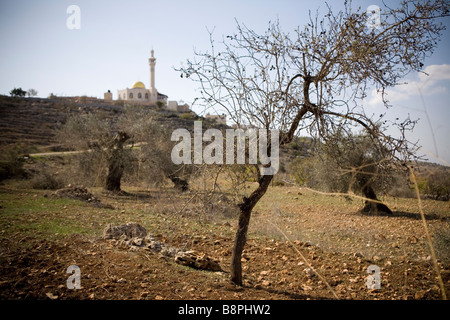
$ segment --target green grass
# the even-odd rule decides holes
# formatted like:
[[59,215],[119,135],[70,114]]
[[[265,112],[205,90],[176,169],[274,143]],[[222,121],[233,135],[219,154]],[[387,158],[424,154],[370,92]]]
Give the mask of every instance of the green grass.
[[[44,197],[42,192],[38,191],[24,191],[26,190],[1,192],[5,190],[0,190],[0,201],[2,208],[0,212],[0,230],[5,237],[11,236],[18,232],[39,238],[59,238],[74,234],[80,234],[93,235],[102,232],[94,228],[94,221],[98,224],[105,223],[108,216],[104,214],[106,209],[95,208],[89,204],[81,201],[64,198],[56,198]],[[98,218],[93,221],[92,217]]]
[[[95,207],[91,204],[83,201],[64,198],[44,197],[45,191],[41,190],[0,188],[0,236],[7,238],[29,236],[36,238],[57,240],[72,235],[80,234],[92,237],[101,237],[103,230],[109,223],[116,224],[121,224],[129,222],[135,222],[143,225],[150,234],[164,234],[170,237],[180,233],[195,234],[200,233],[206,229],[212,234],[228,233],[231,237],[233,233],[213,223],[208,223],[195,217],[176,215],[170,211],[164,211],[159,204],[146,205],[145,201],[137,200],[132,197],[115,197],[102,200],[111,202],[116,209],[107,209]],[[92,187],[94,194],[102,192]]]

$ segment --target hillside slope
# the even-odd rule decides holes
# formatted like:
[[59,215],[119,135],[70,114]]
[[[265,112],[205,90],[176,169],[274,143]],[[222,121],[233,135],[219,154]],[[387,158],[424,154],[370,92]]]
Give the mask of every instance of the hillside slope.
[[[57,151],[61,148],[55,138],[55,130],[66,121],[69,116],[79,113],[96,113],[106,118],[113,119],[123,112],[124,107],[115,102],[106,102],[102,100],[82,97],[60,97],[48,99],[42,98],[28,98],[0,96],[0,146],[3,146],[20,143],[29,146],[37,147],[41,152],[50,151]],[[144,108],[149,108],[155,111],[154,115],[157,121],[170,128],[176,129],[181,127],[190,129],[193,128],[193,120],[180,118],[178,114],[162,110],[159,110],[155,107],[147,106]],[[213,125],[211,122],[206,122],[205,127]]]

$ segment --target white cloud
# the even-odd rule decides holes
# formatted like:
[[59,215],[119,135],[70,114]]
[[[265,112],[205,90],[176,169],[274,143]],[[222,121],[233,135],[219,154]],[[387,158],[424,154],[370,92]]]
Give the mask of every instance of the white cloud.
[[442,65],[433,65],[427,66],[424,70],[425,74],[426,73],[430,75],[428,76],[422,73],[419,73],[419,78],[422,82],[426,82],[427,80],[431,81],[446,80],[450,80],[450,65],[448,64],[444,64]]
[[[433,65],[427,66],[423,71],[427,74],[421,73],[417,73],[415,78],[418,80],[407,81],[407,83],[399,85],[392,89],[386,90],[386,98],[392,103],[403,101],[421,94],[425,96],[444,93],[448,92],[448,88],[438,83],[441,81],[450,80],[450,64],[443,64],[441,65]],[[377,93],[377,90],[372,90],[371,94],[368,98],[367,105],[375,107],[382,104],[381,93]]]

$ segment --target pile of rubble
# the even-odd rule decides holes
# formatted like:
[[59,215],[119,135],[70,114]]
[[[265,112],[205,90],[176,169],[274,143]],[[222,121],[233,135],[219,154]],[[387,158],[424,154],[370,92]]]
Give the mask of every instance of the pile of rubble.
[[126,224],[117,226],[110,224],[103,230],[103,239],[112,239],[117,245],[127,247],[133,250],[140,250],[140,249],[158,252],[163,256],[170,259],[179,264],[197,269],[213,271],[222,271],[222,269],[218,263],[218,262],[212,259],[205,254],[191,250],[187,251],[169,245],[163,242],[156,240],[152,235],[147,233],[146,229],[139,224],[130,222]]
[[91,202],[91,201],[95,202],[100,201],[94,197],[84,186],[76,186],[74,187],[70,185],[67,186],[67,187],[60,189],[57,190],[51,195],[59,198],[63,197],[81,200]]
[[86,187],[82,186],[73,186],[69,184],[67,187],[57,190],[50,195],[51,197],[62,198],[69,198],[88,202],[92,204],[97,207],[104,208],[115,209],[111,206],[106,204],[102,204],[101,201],[88,191]]

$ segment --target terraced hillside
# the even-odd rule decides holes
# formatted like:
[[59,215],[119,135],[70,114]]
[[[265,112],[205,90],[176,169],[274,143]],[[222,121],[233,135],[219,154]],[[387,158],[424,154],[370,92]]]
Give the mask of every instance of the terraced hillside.
[[[27,98],[0,96],[0,146],[15,144],[19,143],[30,146],[36,147],[41,151],[57,151],[61,148],[55,138],[55,129],[66,121],[70,115],[78,113],[96,113],[108,118],[113,119],[123,112],[123,107],[116,102],[109,103],[99,99],[91,98],[85,99],[77,97],[46,98]],[[162,110],[157,110],[156,107],[144,107],[153,109],[157,121],[170,128],[177,128],[182,127],[190,129],[193,128],[193,119],[183,119],[177,114]],[[209,122],[204,125],[206,128],[214,124]]]
[[[36,148],[41,152],[61,151],[62,147],[55,138],[55,131],[70,115],[78,113],[96,113],[112,120],[123,112],[124,108],[116,101],[110,103],[100,99],[83,97],[30,98],[12,97],[0,95],[0,147],[19,143]],[[212,127],[222,129],[228,128],[224,125],[216,124],[213,120],[200,117],[194,114],[183,116],[179,114],[160,109],[155,106],[144,106],[154,111],[153,115],[156,121],[170,129],[185,128],[192,132],[194,120],[199,119],[203,120],[203,131]],[[296,140],[288,146],[282,147],[281,155],[282,159],[291,159],[298,156],[308,156],[311,140],[307,138],[301,138]]]
[[55,129],[61,124],[65,122],[68,116],[75,113],[96,111],[102,112],[108,117],[113,117],[116,113],[120,111],[120,107],[114,106],[86,104],[81,102],[76,102],[76,99],[58,98],[51,99],[35,98],[20,98],[4,96],[0,96],[0,145],[8,145],[18,143],[40,147],[47,147],[48,150],[56,147],[57,143],[54,138],[55,136]]

